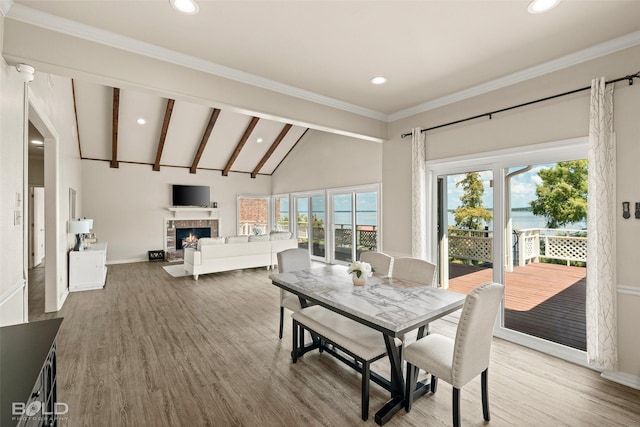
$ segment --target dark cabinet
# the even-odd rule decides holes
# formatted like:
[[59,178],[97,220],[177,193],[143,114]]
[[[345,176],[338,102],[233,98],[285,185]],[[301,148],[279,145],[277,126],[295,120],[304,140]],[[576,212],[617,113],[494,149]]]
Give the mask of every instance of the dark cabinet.
[[63,318],[54,319],[4,327],[0,328],[0,425],[5,426],[33,427],[38,426],[57,426],[57,414],[68,409],[65,403],[57,401],[56,385],[56,337]]

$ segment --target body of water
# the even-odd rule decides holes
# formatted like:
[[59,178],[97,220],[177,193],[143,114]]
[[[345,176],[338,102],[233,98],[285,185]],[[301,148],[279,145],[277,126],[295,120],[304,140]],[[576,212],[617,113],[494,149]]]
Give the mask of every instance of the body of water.
[[[535,215],[530,211],[517,210],[511,212],[512,222],[512,228],[517,230],[521,229],[538,228],[546,228],[546,220],[544,217]],[[586,229],[586,221],[573,224],[569,224],[563,227],[567,229],[575,229],[579,230]],[[453,211],[448,211],[448,225],[455,225],[454,215]],[[491,231],[493,228],[493,223],[491,220],[487,225]]]
[[[376,211],[358,211],[356,214],[356,225],[364,225],[373,226],[377,225],[377,216]],[[347,224],[352,224],[352,212],[346,211],[337,211],[334,215],[336,225]]]
[[[512,212],[512,223],[514,229],[545,228],[546,222],[544,217],[534,215],[531,211],[524,211],[518,210]],[[361,211],[356,213],[356,221],[357,225],[368,225],[372,226],[377,225],[377,216],[375,211]],[[352,222],[351,218],[352,213],[348,211],[337,211],[335,214],[335,225],[341,225],[346,224],[350,225]],[[575,229],[586,229],[586,222],[574,224],[570,224],[562,228]],[[455,224],[454,213],[450,210],[448,213],[448,224],[451,225]],[[316,213],[316,215],[326,223],[324,213]],[[486,224],[491,231],[493,228],[493,221]]]

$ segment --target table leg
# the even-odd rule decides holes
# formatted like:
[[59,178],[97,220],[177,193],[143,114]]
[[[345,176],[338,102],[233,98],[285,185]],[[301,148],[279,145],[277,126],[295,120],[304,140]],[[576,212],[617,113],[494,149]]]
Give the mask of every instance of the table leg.
[[404,406],[404,379],[402,369],[402,360],[400,354],[400,350],[395,344],[394,337],[386,335],[384,335],[385,344],[391,367],[391,398],[375,415],[375,422],[379,425],[383,425],[392,418],[392,416]]

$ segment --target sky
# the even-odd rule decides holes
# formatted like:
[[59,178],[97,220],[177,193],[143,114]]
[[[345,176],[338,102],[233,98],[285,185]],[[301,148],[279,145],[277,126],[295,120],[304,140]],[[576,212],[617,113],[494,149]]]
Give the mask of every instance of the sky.
[[[512,208],[530,207],[529,202],[536,198],[535,191],[537,186],[542,182],[538,174],[539,170],[553,166],[552,164],[544,164],[542,165],[536,165],[529,171],[515,176],[511,178],[511,204]],[[463,173],[458,175],[451,175],[447,177],[447,198],[449,210],[454,210],[461,205],[460,197],[465,193],[462,188],[455,185],[456,182],[465,177]],[[485,188],[485,192],[483,198],[483,206],[489,208],[493,207],[493,190],[490,184],[492,173],[491,171],[482,171],[480,176]],[[521,169],[521,166],[516,168],[510,168],[509,172]]]

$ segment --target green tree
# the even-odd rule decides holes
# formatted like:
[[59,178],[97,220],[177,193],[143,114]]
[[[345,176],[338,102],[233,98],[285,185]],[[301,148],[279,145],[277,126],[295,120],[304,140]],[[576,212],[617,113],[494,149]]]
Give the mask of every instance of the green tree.
[[567,224],[580,222],[587,218],[588,169],[586,160],[574,160],[576,161],[559,162],[554,167],[541,169],[538,174],[542,181],[536,188],[537,199],[530,202],[534,214],[546,217],[546,228],[559,228]]
[[492,218],[492,213],[482,205],[482,197],[485,190],[479,173],[474,172],[472,173],[467,173],[460,181],[456,182],[456,187],[463,187],[464,193],[460,198],[462,205],[455,209],[454,218],[456,227],[477,230],[481,229],[483,225],[483,221],[488,223]]

